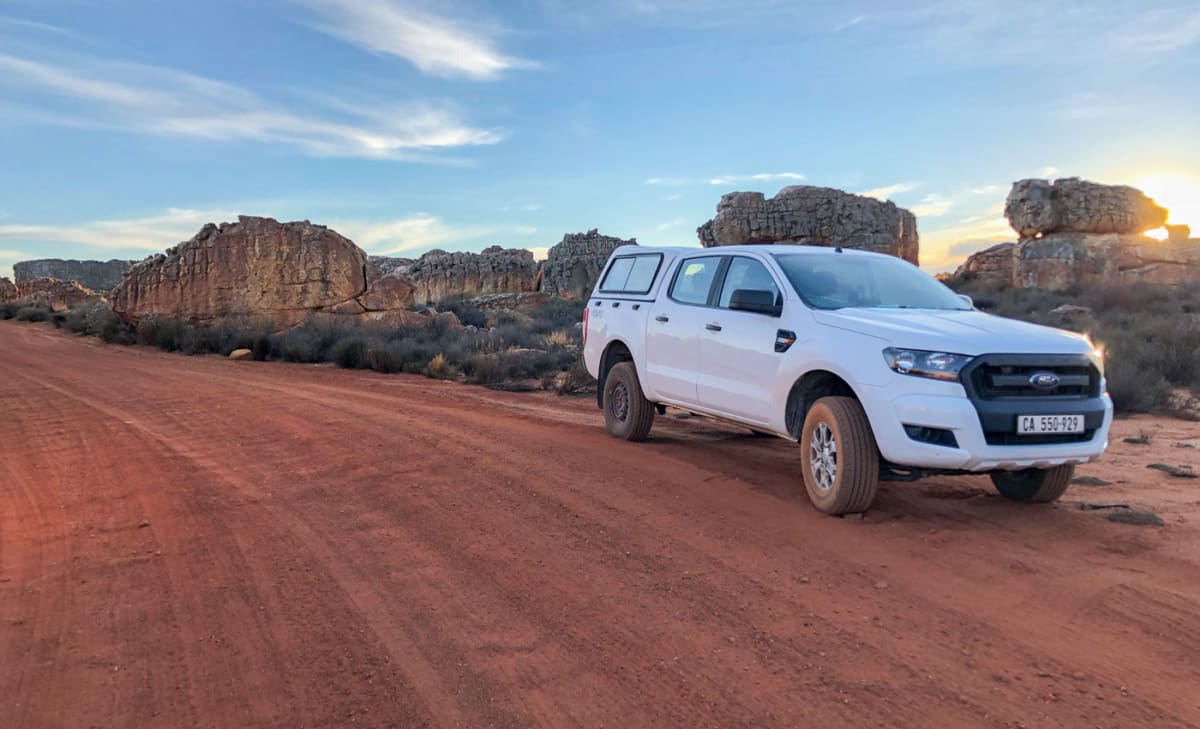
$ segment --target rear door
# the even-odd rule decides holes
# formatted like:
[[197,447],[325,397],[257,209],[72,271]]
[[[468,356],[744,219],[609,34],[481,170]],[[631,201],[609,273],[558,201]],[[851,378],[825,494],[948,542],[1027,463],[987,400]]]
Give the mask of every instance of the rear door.
[[779,373],[783,355],[775,352],[775,344],[780,331],[781,317],[769,314],[728,309],[734,291],[740,289],[767,290],[774,292],[776,304],[784,305],[781,284],[762,260],[752,256],[734,254],[722,271],[713,308],[707,310],[701,329],[699,349],[698,397],[700,406],[709,411],[761,424],[768,423],[774,410],[782,409],[786,404],[773,402],[771,394]]
[[645,385],[652,400],[666,399],[682,404],[698,404],[697,382],[700,352],[699,345],[706,319],[711,311],[709,307],[716,294],[716,285],[726,257],[718,255],[697,255],[681,259],[673,268],[665,295],[660,295],[652,307],[647,325],[646,344]]

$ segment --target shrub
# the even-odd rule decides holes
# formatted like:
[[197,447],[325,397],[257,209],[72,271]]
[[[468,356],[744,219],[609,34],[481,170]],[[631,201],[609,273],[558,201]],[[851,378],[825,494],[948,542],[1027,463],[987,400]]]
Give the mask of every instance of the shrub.
[[456,368],[450,364],[444,354],[438,353],[429,361],[425,371],[426,375],[432,378],[439,379],[453,379],[457,374]]
[[21,306],[15,313],[15,320],[25,322],[44,322],[50,319],[51,312],[45,308],[33,306]]
[[21,307],[21,305],[14,302],[7,302],[9,303],[0,304],[0,320],[10,320],[15,319],[17,313]]
[[557,347],[562,348],[572,344],[572,339],[569,333],[565,330],[557,330],[545,336],[544,341],[545,345],[552,348]]

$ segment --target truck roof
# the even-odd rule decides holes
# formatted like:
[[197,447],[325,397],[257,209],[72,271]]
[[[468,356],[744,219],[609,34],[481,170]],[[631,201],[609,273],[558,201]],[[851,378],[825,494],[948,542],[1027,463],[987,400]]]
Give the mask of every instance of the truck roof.
[[795,243],[762,243],[760,244],[750,244],[719,246],[711,248],[704,248],[697,246],[662,246],[628,245],[621,246],[614,250],[614,254],[618,252],[625,255],[637,252],[648,253],[663,253],[677,256],[702,251],[725,252],[751,251],[770,254],[789,253],[799,253],[809,255],[832,255],[836,252],[841,255],[887,255],[885,254],[842,247],[839,252],[837,247]]

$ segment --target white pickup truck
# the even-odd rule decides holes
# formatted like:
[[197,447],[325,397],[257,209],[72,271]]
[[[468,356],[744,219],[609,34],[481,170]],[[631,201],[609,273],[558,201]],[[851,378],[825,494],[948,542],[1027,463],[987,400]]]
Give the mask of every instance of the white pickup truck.
[[599,381],[598,402],[611,435],[630,441],[645,440],[655,417],[669,405],[800,443],[803,481],[814,506],[825,513],[846,514],[869,509],[880,480],[911,480],[933,473],[987,473],[1002,496],[1027,503],[1057,500],[1070,484],[1075,465],[1096,459],[1105,449],[1113,412],[1103,376],[1102,354],[1084,336],[986,314],[910,263],[883,254],[800,245],[746,245],[711,249],[626,246],[614,250],[586,306],[584,318],[584,358],[588,371]]

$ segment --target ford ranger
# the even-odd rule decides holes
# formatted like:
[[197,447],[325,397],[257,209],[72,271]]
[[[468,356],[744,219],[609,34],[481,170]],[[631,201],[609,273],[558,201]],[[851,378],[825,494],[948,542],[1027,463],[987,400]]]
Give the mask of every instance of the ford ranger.
[[611,253],[584,312],[584,358],[588,371],[599,381],[598,402],[611,435],[631,442],[646,439],[656,415],[671,406],[798,442],[803,483],[815,508],[832,515],[862,512],[872,505],[879,480],[912,480],[929,474],[987,473],[1000,495],[1023,503],[1058,500],[1070,483],[1075,465],[1095,459],[1105,450],[1113,411],[1103,375],[1102,353],[1085,336],[986,314],[914,265],[890,256],[839,248],[780,244],[733,246],[712,249],[623,246]]

